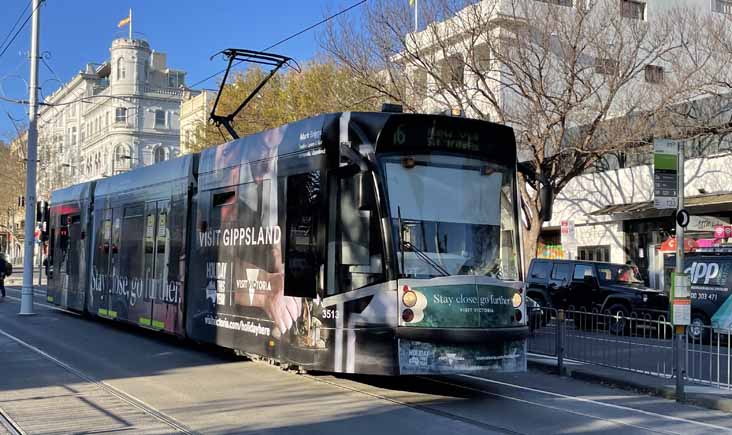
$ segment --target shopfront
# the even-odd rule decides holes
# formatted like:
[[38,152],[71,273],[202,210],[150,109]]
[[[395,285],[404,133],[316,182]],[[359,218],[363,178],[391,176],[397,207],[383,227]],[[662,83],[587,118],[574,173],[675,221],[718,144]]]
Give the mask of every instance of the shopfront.
[[[610,206],[593,212],[592,215],[601,216],[608,216],[613,220],[622,222],[625,238],[624,249],[628,260],[637,265],[647,285],[654,288],[665,288],[668,280],[663,270],[668,257],[675,253],[676,245],[676,226],[674,218],[675,210],[654,209],[652,202],[634,204]],[[692,215],[685,233],[685,250],[690,253],[697,248],[708,248],[732,241],[732,193],[722,195],[704,195],[687,198],[685,207]]]

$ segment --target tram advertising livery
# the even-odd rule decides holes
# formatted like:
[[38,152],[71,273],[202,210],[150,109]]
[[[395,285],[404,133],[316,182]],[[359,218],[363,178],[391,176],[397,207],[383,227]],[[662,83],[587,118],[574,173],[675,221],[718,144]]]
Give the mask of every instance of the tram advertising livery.
[[516,179],[516,147],[512,129],[488,122],[436,115],[346,112],[319,116],[246,137],[195,154],[53,192],[51,203],[50,253],[53,273],[49,287],[48,300],[65,308],[215,344],[312,370],[395,375],[526,370],[527,323],[521,278]]

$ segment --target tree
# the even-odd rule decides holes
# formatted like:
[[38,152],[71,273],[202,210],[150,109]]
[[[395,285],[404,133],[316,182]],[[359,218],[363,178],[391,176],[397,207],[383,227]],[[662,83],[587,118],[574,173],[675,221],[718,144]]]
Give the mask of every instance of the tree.
[[[348,70],[328,60],[320,62],[311,62],[304,66],[301,73],[291,69],[273,77],[238,115],[232,124],[240,136],[254,133],[322,113],[354,110],[374,110],[379,102],[374,92],[362,86],[351,77]],[[268,73],[255,67],[236,75],[231,83],[226,84],[220,99],[217,113],[221,114],[232,113]],[[196,151],[231,140],[222,129],[218,130],[215,126],[209,124],[198,128],[191,151]]]
[[681,103],[699,98],[718,88],[703,72],[713,67],[714,52],[701,49],[706,43],[702,24],[706,19],[687,8],[670,9],[665,12],[655,11],[652,23],[644,20],[644,11],[629,7],[637,4],[607,0],[579,1],[491,0],[433,0],[420,5],[420,20],[429,24],[421,32],[413,33],[413,10],[400,1],[374,0],[367,5],[360,31],[353,31],[356,23],[345,18],[329,27],[323,38],[323,46],[342,66],[347,67],[362,85],[417,112],[432,112],[457,108],[471,117],[507,124],[515,129],[519,146],[519,159],[528,160],[531,173],[518,176],[525,219],[524,248],[526,262],[535,255],[541,228],[540,180],[547,180],[555,197],[573,178],[588,170],[604,155],[633,148],[647,150],[653,138],[679,134],[678,124],[691,129],[690,121],[678,109]]
[[[0,226],[11,234],[16,243],[20,240],[23,240],[22,228],[18,226],[13,227],[11,224],[15,221],[16,224],[21,223],[17,220],[18,210],[17,202],[19,196],[25,195],[25,177],[26,177],[24,160],[27,142],[26,141],[27,136],[21,134],[14,138],[11,143],[7,143],[0,141],[0,174],[2,174],[2,181],[0,184]],[[0,250],[4,250],[5,246],[0,246]]]

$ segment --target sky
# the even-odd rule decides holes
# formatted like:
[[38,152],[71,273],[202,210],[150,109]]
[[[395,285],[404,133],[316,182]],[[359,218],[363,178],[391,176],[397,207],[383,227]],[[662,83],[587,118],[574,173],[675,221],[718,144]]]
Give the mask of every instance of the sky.
[[[42,95],[51,95],[60,85],[56,77],[66,83],[89,62],[103,62],[109,58],[109,48],[113,39],[127,36],[127,28],[119,29],[117,23],[128,15],[128,10],[132,7],[134,36],[146,39],[154,50],[167,53],[168,67],[187,71],[186,83],[190,85],[224,68],[226,63],[219,57],[208,60],[217,51],[231,47],[261,50],[356,2],[356,0],[149,0],[99,1],[83,0],[46,0],[40,8],[40,50],[53,72],[39,62],[39,80]],[[30,49],[30,20],[7,51],[0,58],[0,95],[14,99],[27,99],[29,70],[27,55]],[[315,56],[320,50],[317,40],[318,30],[323,31],[326,26],[321,26],[279,46],[271,51],[292,57],[301,63]],[[15,129],[8,115],[27,124],[27,107],[0,101],[0,140],[7,140],[7,135]],[[3,11],[0,15],[0,43],[31,0],[3,0]],[[218,82],[214,78],[196,88],[217,88]],[[30,6],[23,15],[22,23],[30,13]],[[352,10],[348,14],[359,14],[361,7]]]

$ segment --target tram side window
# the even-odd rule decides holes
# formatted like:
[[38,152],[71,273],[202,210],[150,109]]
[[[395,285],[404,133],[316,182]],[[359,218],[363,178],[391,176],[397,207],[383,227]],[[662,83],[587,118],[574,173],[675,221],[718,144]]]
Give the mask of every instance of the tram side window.
[[321,222],[321,211],[323,209],[320,171],[309,172],[287,177],[287,214],[286,218],[287,226],[287,240],[285,290],[285,296],[316,298],[317,279],[320,268],[319,231],[319,226]]
[[121,268],[121,275],[133,278],[141,278],[143,275],[143,250],[141,237],[145,229],[144,206],[133,206],[125,208],[121,234],[122,239],[121,244],[125,253],[122,257]]
[[367,174],[358,174],[340,179],[340,194],[338,204],[337,240],[340,251],[340,260],[337,266],[337,283],[339,291],[348,291],[383,281],[384,277],[381,233],[379,227],[379,220],[373,193],[372,178]]

